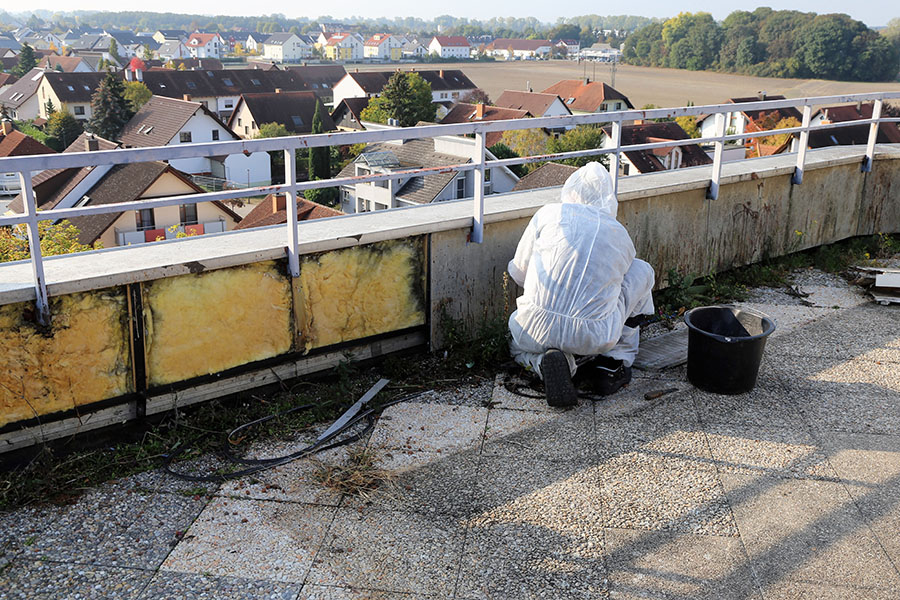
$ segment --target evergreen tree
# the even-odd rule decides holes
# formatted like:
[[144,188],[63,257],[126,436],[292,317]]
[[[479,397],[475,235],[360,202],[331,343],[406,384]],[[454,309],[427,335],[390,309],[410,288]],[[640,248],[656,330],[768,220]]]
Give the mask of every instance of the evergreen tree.
[[117,42],[115,38],[111,38],[109,48],[109,53],[117,62],[121,64],[122,60],[118,52]]
[[47,102],[45,103],[44,108],[48,118],[57,111],[51,99],[48,98]]
[[[310,179],[324,179],[331,177],[331,168],[330,163],[329,148],[325,147],[316,147],[309,150],[309,175]],[[315,110],[311,126],[311,134],[318,134],[323,132],[322,115],[321,116],[322,104],[317,101]]]
[[91,132],[105,139],[115,140],[124,126],[133,115],[130,109],[129,104],[124,95],[124,84],[113,72],[108,72],[92,96],[91,105],[92,115],[87,128]]
[[27,73],[37,65],[37,62],[33,48],[25,42],[21,48],[16,67],[15,67],[12,72],[14,76],[21,77]]

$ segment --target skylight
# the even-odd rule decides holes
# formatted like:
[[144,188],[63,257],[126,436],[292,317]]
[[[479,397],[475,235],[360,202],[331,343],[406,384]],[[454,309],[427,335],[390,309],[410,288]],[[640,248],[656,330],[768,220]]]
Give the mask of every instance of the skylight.
[[366,162],[369,166],[390,167],[399,167],[400,165],[399,161],[393,153],[389,151],[378,151],[374,152],[370,152],[360,155],[360,158]]
[[260,81],[257,79],[251,79],[251,83],[256,86],[257,86],[261,85]]
[[230,87],[234,85],[231,79],[230,78],[226,78],[222,80],[225,85]]
[[300,116],[292,115],[291,118],[295,127],[299,127],[303,125],[303,121],[301,117]]
[[187,87],[188,87],[192,89],[196,89],[196,84],[192,81],[187,81],[186,83]]
[[74,91],[74,87],[70,85],[67,86],[67,87],[69,91]]

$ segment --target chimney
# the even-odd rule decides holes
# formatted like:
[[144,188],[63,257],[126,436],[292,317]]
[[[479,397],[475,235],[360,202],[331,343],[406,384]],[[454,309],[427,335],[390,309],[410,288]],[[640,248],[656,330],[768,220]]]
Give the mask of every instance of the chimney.
[[583,83],[584,85],[588,85],[590,82],[590,78],[588,77],[584,77],[583,79]]
[[441,69],[439,71],[439,78],[444,79],[444,71],[445,70]]
[[286,194],[274,194],[272,200],[272,210],[273,214],[274,214],[280,211],[286,210]]
[[192,99],[190,94],[183,94],[183,100],[186,101],[190,102]]
[[858,101],[856,105],[856,110],[857,112],[861,117],[862,113],[862,102],[860,101]]
[[359,69],[357,66],[355,69],[356,74],[357,73],[359,73]]
[[85,139],[85,150],[89,152],[91,151],[95,151],[99,150],[99,140],[98,140],[92,136]]
[[761,101],[765,101],[767,96],[767,92],[765,91],[759,91],[758,94],[758,99]]
[[275,88],[274,92],[277,94],[278,94],[282,93],[282,89],[280,88]]
[[14,129],[14,123],[10,120],[3,120],[0,124],[0,130],[4,136],[10,134]]
[[485,105],[484,103],[479,103],[477,104],[476,105],[476,114],[475,112],[476,119],[483,119],[484,115]]

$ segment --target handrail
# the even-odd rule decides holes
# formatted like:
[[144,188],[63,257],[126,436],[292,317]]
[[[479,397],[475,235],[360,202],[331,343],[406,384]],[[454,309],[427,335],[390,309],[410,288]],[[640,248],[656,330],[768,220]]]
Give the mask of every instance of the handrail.
[[[22,216],[0,216],[0,227],[26,223],[35,284],[37,317],[43,324],[49,320],[48,299],[36,224],[42,220],[53,220],[218,200],[229,200],[272,193],[284,193],[287,197],[287,254],[291,276],[299,276],[297,216],[297,194],[307,190],[453,172],[474,171],[473,224],[471,242],[482,242],[483,235],[484,193],[484,169],[588,156],[612,154],[611,172],[617,190],[619,156],[625,152],[710,143],[715,149],[707,197],[717,199],[725,142],[765,137],[774,134],[799,134],[801,142],[793,182],[802,183],[809,132],[864,125],[870,126],[866,156],[862,169],[870,171],[880,123],[899,123],[900,118],[881,117],[884,100],[900,99],[900,92],[874,92],[855,94],[697,106],[620,111],[562,116],[342,132],[248,140],[223,141],[169,146],[0,158],[0,172],[18,172],[25,206]],[[30,173],[41,170],[124,164],[154,161],[264,152],[283,151],[285,158],[285,184],[147,199],[140,201],[37,211]],[[302,182],[296,182],[295,151],[311,148],[459,135],[474,136],[473,159],[454,165],[396,170],[389,172]],[[556,129],[588,124],[611,126],[611,145],[601,148],[487,161],[484,146],[486,133],[532,129]],[[631,121],[715,114],[716,122],[715,136],[629,145],[621,145],[621,127]],[[761,111],[788,107],[803,108],[803,122],[797,127],[728,134],[725,129],[725,115],[732,112]],[[813,106],[859,102],[874,101],[872,118],[814,126],[809,123]]]

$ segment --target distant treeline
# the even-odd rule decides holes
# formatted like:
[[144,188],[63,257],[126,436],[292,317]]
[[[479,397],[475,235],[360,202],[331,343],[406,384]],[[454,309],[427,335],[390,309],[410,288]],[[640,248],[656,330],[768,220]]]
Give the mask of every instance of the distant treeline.
[[789,10],[776,11],[769,8],[758,8],[752,12],[734,11],[721,23],[717,23],[709,13],[684,13],[663,22],[652,23],[632,33],[625,41],[624,61],[636,65],[701,70],[715,70],[760,76],[818,78],[836,80],[881,81],[896,79],[900,66],[900,49],[894,40],[843,14],[818,15]]

